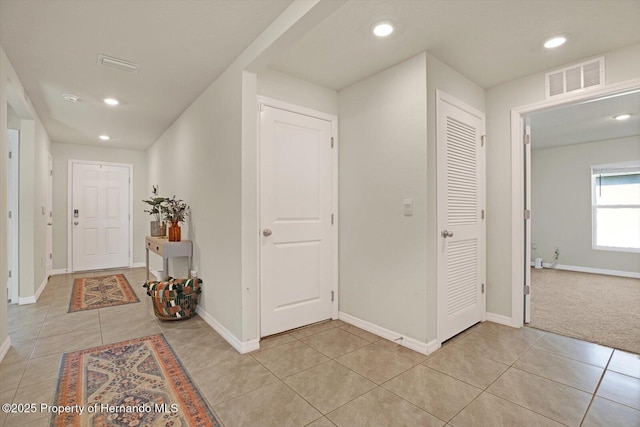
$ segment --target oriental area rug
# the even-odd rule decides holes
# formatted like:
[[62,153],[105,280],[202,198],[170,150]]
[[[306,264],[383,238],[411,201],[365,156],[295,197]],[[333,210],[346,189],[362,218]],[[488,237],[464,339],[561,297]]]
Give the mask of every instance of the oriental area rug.
[[114,275],[110,275],[80,278],[75,279],[68,312],[73,312],[94,309],[139,302],[139,299],[123,274],[118,274]]
[[128,426],[163,427],[175,426],[218,427],[219,423],[163,335],[158,334],[93,348],[66,353],[62,357],[56,394],[51,410],[51,426],[60,427]]

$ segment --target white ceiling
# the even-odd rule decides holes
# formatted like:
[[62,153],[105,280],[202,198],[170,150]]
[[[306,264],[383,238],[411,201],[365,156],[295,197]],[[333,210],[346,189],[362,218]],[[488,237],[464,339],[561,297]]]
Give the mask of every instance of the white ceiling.
[[[534,113],[530,114],[532,149],[542,149],[546,148],[640,135],[640,91],[628,94],[596,100]],[[632,117],[623,121],[614,120],[613,116],[624,113],[630,113]]]
[[[0,0],[0,43],[14,66],[52,140],[59,142],[104,145],[96,136],[105,132],[113,137],[108,146],[138,149],[147,149],[179,115],[287,6],[292,0],[178,0],[94,1]],[[272,68],[335,89],[339,89],[426,50],[483,87],[488,87],[526,75],[563,65],[640,41],[640,1],[636,0],[350,0],[273,63]],[[133,74],[101,67],[96,64],[98,53],[136,62],[142,66],[138,74]],[[386,40],[375,40],[370,34],[370,25],[382,18],[395,20],[399,31]],[[557,32],[568,33],[570,42],[557,50],[548,52],[540,46],[544,38]],[[109,108],[100,101],[107,96],[117,97],[122,103],[118,108]],[[72,105],[62,100],[61,93],[74,93],[82,100]]]
[[[102,0],[98,1],[0,0],[0,43],[8,56],[53,141],[144,150],[148,148],[234,59],[290,4],[292,0],[277,0],[155,1],[151,0],[119,1]],[[136,74],[103,67],[97,64],[98,53],[140,63],[140,70]],[[107,107],[101,100],[109,96],[119,99],[122,104],[116,108]],[[74,105],[61,99],[64,92],[80,96],[80,101]],[[103,132],[113,138],[106,144],[97,139]]]
[[[351,0],[303,38],[291,49],[273,64],[271,68],[338,90],[425,50],[473,81],[486,88],[524,76],[590,57],[613,49],[640,42],[640,0],[493,0],[489,1],[469,0]],[[395,20],[399,31],[383,41],[371,35],[371,27],[383,18]],[[542,48],[543,40],[558,33],[568,34],[568,42],[556,51]]]

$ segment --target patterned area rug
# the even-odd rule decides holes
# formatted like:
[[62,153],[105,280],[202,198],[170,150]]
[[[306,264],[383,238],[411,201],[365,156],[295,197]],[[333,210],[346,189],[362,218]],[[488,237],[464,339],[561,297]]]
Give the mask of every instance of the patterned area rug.
[[94,348],[67,353],[63,355],[53,408],[69,408],[52,415],[50,425],[58,427],[121,426],[170,427],[218,427],[219,423],[163,335],[159,334]]
[[75,279],[70,303],[68,312],[72,312],[140,302],[138,298],[123,274],[116,275],[110,275],[81,278]]

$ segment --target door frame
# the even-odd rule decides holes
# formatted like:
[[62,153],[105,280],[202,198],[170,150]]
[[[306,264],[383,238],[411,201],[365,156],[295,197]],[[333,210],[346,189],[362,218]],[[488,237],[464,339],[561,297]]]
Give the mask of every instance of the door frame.
[[[12,212],[11,231],[13,237],[9,251],[11,258],[8,262],[8,268],[11,272],[11,278],[9,278],[9,298],[12,304],[19,304],[19,245],[20,214],[19,213],[19,183],[20,135],[20,131],[15,129],[7,129],[7,131],[15,131],[19,137],[14,147],[7,137],[7,149],[12,151],[12,158],[15,162],[10,175],[7,175],[7,208]],[[14,187],[15,191],[11,192],[9,188]],[[8,199],[12,194],[11,200]]]
[[257,261],[258,265],[257,272],[257,307],[258,311],[257,320],[257,331],[258,339],[261,340],[261,289],[262,285],[260,232],[261,228],[261,171],[260,167],[261,161],[261,126],[260,113],[262,106],[266,106],[331,122],[332,126],[332,136],[334,144],[331,157],[332,169],[332,210],[334,214],[334,225],[332,233],[332,289],[334,296],[332,307],[332,319],[338,319],[339,311],[339,223],[338,198],[339,194],[338,187],[338,152],[339,148],[338,131],[338,116],[326,113],[264,96],[257,96],[257,155],[256,159],[257,185],[256,199],[257,203],[257,231],[256,237],[257,245]]
[[53,225],[53,160],[51,153],[47,153],[48,161],[47,181],[46,210],[46,252],[47,260],[45,260],[46,272],[46,276],[47,278],[51,276],[53,269],[53,233],[52,229]]
[[[481,119],[483,128],[480,131],[483,136],[486,132],[486,114],[441,90],[436,89],[436,107],[435,112],[436,134],[436,156],[437,158],[438,134],[437,126],[439,115],[438,106],[441,102],[449,104],[464,111],[469,114]],[[486,301],[487,297],[486,276],[486,216],[482,221],[482,230],[481,234],[482,244],[482,254],[480,255],[481,271],[481,282],[485,287],[481,295],[480,307],[481,315],[480,321],[484,322],[486,319]],[[441,251],[437,248],[436,253],[436,341],[441,344],[443,335],[442,324],[439,319],[442,307],[438,304],[438,297],[440,290],[441,276],[443,273],[440,268],[440,263]],[[486,214],[486,152],[485,147],[481,147],[481,181],[479,185],[483,190],[481,202],[481,209],[484,209]],[[436,207],[436,234],[439,246],[441,241],[440,236],[439,209]],[[438,198],[438,188],[439,184],[436,179],[436,202]],[[436,177],[438,176],[437,168],[439,162],[436,161]]]
[[[511,207],[512,213],[511,226],[512,240],[511,277],[512,289],[511,326],[520,327],[524,326],[524,290],[525,248],[525,234],[530,227],[524,222],[525,194],[524,145],[522,139],[524,128],[524,115],[561,106],[565,106],[587,101],[592,101],[606,96],[610,96],[633,91],[640,91],[640,79],[633,79],[609,85],[592,91],[584,92],[554,100],[546,100],[518,107],[511,109]],[[526,179],[530,181],[530,170]],[[532,236],[528,235],[526,240],[530,241]]]
[[129,168],[129,217],[128,221],[129,227],[129,267],[133,267],[133,164],[118,163],[73,159],[68,159],[68,181],[67,204],[67,272],[71,273],[74,272],[73,267],[73,227],[71,227],[73,220],[73,168],[74,164],[100,165],[123,167]]

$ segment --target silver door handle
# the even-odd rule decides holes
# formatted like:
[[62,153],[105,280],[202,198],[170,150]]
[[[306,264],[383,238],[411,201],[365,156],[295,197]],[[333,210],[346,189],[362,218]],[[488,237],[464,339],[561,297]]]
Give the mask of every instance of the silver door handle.
[[271,235],[272,235],[272,231],[268,229],[264,229],[263,232],[263,236],[267,237]]
[[441,234],[443,238],[452,237],[454,236],[454,233],[450,231],[446,230],[443,230]]
[[45,225],[50,226],[52,225],[52,223],[48,223]]
[[78,225],[80,223],[78,221],[74,221],[74,225]]

